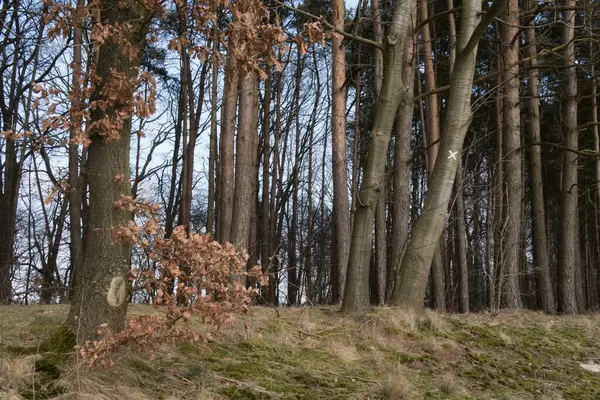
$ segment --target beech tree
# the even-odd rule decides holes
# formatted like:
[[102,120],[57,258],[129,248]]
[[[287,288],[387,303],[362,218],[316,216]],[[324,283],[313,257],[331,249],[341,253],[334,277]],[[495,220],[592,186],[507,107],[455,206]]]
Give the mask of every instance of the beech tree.
[[457,44],[457,54],[452,75],[450,92],[439,152],[442,156],[437,159],[422,212],[413,230],[408,248],[400,266],[392,299],[393,304],[414,309],[422,308],[431,262],[434,256],[435,246],[439,239],[446,220],[446,210],[451,193],[458,163],[456,157],[462,153],[463,141],[471,120],[471,95],[478,43],[487,26],[504,3],[496,0],[485,14],[481,16],[481,3],[477,1],[468,1],[463,4],[463,12]]
[[[118,12],[110,12],[115,2],[44,2],[19,0],[0,5],[0,74],[2,78],[0,152],[2,219],[0,251],[3,302],[74,302],[70,326],[91,333],[99,323],[117,331],[126,305],[111,307],[106,299],[113,277],[125,302],[154,302],[158,293],[142,289],[140,274],[173,278],[153,252],[154,235],[169,244],[210,243],[201,233],[213,233],[224,252],[240,252],[237,267],[260,265],[271,281],[258,291],[257,303],[298,305],[340,302],[345,313],[359,313],[383,303],[419,308],[424,304],[448,312],[521,307],[556,312],[580,312],[597,307],[600,251],[598,192],[597,66],[598,9],[588,2],[563,5],[509,2],[497,19],[501,3],[455,5],[452,1],[359,2],[352,11],[341,2],[306,1],[297,6],[288,1],[118,3]],[[138,241],[146,214],[134,210],[146,202],[158,202],[151,237]],[[177,301],[174,308],[187,306],[177,277],[162,291]],[[176,266],[182,282],[193,278],[186,263]],[[243,272],[229,283],[244,281]]]
[[377,101],[376,112],[369,144],[367,160],[359,192],[352,233],[347,280],[341,310],[346,313],[355,313],[364,312],[369,306],[369,295],[368,284],[374,219],[376,206],[383,191],[383,178],[390,139],[396,113],[400,104],[412,102],[412,92],[413,78],[404,74],[413,71],[402,67],[412,62],[412,29],[414,18],[414,2],[409,0],[395,4],[390,30],[384,39],[383,52],[388,57],[384,61],[383,81]]

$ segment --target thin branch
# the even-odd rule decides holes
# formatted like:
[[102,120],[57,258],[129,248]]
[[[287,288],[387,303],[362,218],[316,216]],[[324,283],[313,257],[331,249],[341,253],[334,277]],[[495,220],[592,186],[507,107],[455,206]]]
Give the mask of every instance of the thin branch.
[[367,38],[353,34],[347,32],[341,29],[335,27],[321,17],[315,15],[305,11],[285,4],[277,0],[274,0],[274,4],[275,3],[284,8],[289,10],[319,21],[328,28],[336,32],[349,39],[357,41],[374,47],[382,50],[383,52],[384,48],[383,45],[377,42]]
[[548,146],[553,147],[557,149],[574,153],[580,156],[585,157],[600,158],[600,152],[596,152],[592,150],[579,150],[567,147],[558,143],[548,142],[534,142],[529,145],[536,146]]

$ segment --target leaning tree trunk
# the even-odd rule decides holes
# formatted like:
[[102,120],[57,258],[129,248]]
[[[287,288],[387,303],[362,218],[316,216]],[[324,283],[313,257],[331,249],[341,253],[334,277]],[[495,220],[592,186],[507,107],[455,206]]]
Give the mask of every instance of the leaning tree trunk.
[[[561,212],[560,217],[558,269],[558,307],[559,311],[570,314],[577,313],[575,269],[580,267],[576,263],[578,259],[578,241],[575,235],[579,235],[578,215],[577,154],[568,150],[564,150],[562,156]],[[575,25],[574,0],[570,0],[565,3],[570,9],[564,11],[563,42],[566,46],[564,52],[565,69],[562,90],[564,98],[562,112],[563,134],[563,145],[568,149],[578,150],[577,111],[577,85],[574,42]]]
[[[428,20],[428,0],[419,0],[418,13],[419,21],[424,24],[421,31],[424,53],[425,90],[427,94],[426,97],[426,117],[424,125],[425,131],[425,142],[427,149],[427,159],[426,168],[429,182],[434,169],[439,149],[440,127],[439,121],[440,117],[438,100],[438,96],[435,92],[436,84],[435,72],[433,62],[433,53],[431,35]],[[432,264],[431,281],[432,288],[433,308],[438,311],[442,312],[446,310],[444,271],[444,249],[443,240],[440,240],[439,248],[435,252]]]
[[458,164],[457,158],[461,156],[464,139],[472,118],[471,105],[471,96],[478,41],[495,14],[502,5],[504,1],[496,0],[480,22],[481,2],[477,0],[463,1],[463,12],[457,48],[457,58],[454,68],[443,132],[441,138],[439,153],[430,183],[422,212],[413,230],[413,234],[400,268],[393,294],[392,303],[406,308],[421,309],[434,253],[445,225],[448,202],[451,195]]
[[[115,204],[122,196],[132,194],[129,181],[131,117],[123,120],[117,137],[111,137],[116,133],[103,131],[96,127],[90,133],[91,142],[88,149],[87,171],[89,178],[89,230],[87,234],[80,281],[76,289],[68,319],[69,326],[77,335],[78,343],[96,337],[99,324],[107,324],[105,330],[115,332],[123,329],[128,303],[127,284],[130,271],[131,245],[123,241],[115,242],[112,233],[113,228],[126,226],[132,218],[131,212],[116,208]],[[122,32],[134,53],[118,51],[120,38],[109,36],[100,48],[95,72],[99,78],[91,96],[91,101],[106,104],[106,108],[100,107],[94,109],[91,114],[91,126],[107,122],[107,118],[112,119],[119,113],[129,109],[133,93],[133,87],[128,88],[126,93],[120,92],[121,97],[115,102],[105,97],[116,72],[122,74],[132,81],[136,79],[143,46],[151,15],[154,11],[135,1],[106,0],[100,3],[100,22]]]
[[369,268],[371,257],[374,217],[377,204],[384,190],[384,175],[390,138],[397,110],[400,104],[413,104],[412,92],[413,76],[405,76],[409,69],[404,67],[413,61],[412,30],[414,23],[414,2],[409,0],[396,3],[389,33],[385,39],[384,52],[387,56],[382,87],[377,100],[376,111],[368,151],[368,155],[363,174],[363,178],[358,197],[353,229],[346,286],[341,310],[346,313],[363,313],[369,306]]
[[[532,143],[529,153],[532,224],[534,268],[536,272],[538,300],[545,313],[555,314],[555,305],[553,288],[550,278],[550,264],[548,244],[546,229],[546,219],[543,184],[541,147],[538,145],[541,140],[540,119],[540,110],[538,96],[538,78],[537,61],[535,57],[537,53],[535,28],[534,19],[532,19],[526,32],[527,42],[527,55],[532,58],[529,73],[529,95],[526,102],[528,119],[527,127]],[[532,8],[533,1],[529,0],[528,9]]]

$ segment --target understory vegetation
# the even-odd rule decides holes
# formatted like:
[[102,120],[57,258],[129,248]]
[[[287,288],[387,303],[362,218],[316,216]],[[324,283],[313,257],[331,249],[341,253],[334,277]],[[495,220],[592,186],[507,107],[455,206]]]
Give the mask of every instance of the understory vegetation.
[[[448,315],[427,311],[417,314],[393,308],[379,308],[359,318],[343,316],[333,307],[287,308],[253,308],[233,325],[217,330],[204,326],[194,318],[189,323],[206,339],[198,344],[179,342],[158,346],[150,357],[134,347],[124,348],[113,356],[114,366],[89,368],[73,349],[74,337],[62,327],[69,306],[4,306],[1,310],[0,399],[375,399],[600,399],[600,375],[589,371],[600,358],[600,322],[597,315],[575,316],[548,316],[527,310],[465,315]],[[157,312],[149,306],[133,305],[128,317]]]

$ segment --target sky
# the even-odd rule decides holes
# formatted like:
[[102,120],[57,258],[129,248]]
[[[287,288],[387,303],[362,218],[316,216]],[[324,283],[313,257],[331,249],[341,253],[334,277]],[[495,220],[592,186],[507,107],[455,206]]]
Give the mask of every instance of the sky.
[[345,3],[345,7],[348,9],[352,8],[356,8],[358,1],[359,0],[346,0]]

